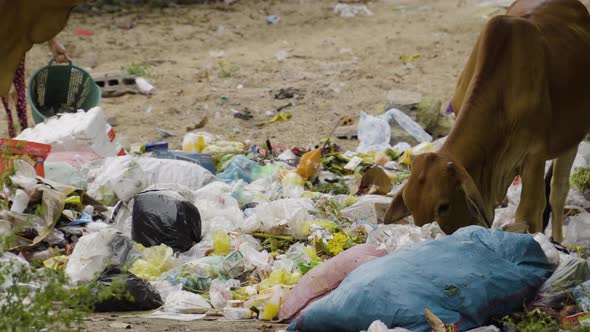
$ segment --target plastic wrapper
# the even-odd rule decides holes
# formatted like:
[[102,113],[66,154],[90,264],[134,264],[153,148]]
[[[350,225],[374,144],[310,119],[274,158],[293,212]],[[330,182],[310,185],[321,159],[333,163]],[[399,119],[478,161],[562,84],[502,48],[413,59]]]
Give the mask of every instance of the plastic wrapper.
[[571,294],[572,289],[576,286],[590,278],[590,269],[587,261],[583,259],[574,256],[562,255],[559,266],[549,279],[546,280],[539,290],[537,297],[532,304],[536,306],[540,306],[558,308],[562,306],[564,302]]
[[164,273],[174,268],[177,264],[175,257],[173,255],[173,250],[169,247],[163,244],[162,245],[145,248],[142,253],[142,258],[135,261],[129,271],[146,280],[156,280]]
[[245,269],[250,270],[256,268],[262,271],[268,271],[272,269],[272,264],[274,260],[272,256],[265,250],[260,252],[256,250],[254,246],[248,242],[244,242],[239,246],[239,250],[242,254],[245,260]]
[[175,291],[171,293],[166,297],[163,309],[166,312],[180,313],[187,314],[199,314],[206,313],[210,308],[211,310],[211,305],[200,295],[185,291],[179,290],[181,291]]
[[132,239],[147,247],[162,244],[166,244],[176,251],[184,252],[188,250],[201,239],[201,221],[198,209],[190,202],[186,200],[176,192],[165,190],[156,190],[139,193],[134,199],[133,207],[132,230]]
[[126,295],[117,297],[114,295],[95,304],[95,312],[135,311],[152,310],[164,305],[159,293],[149,283],[129,272],[123,273],[119,267],[112,267],[105,270],[98,279],[95,290],[115,284],[120,282],[125,284],[124,291]]

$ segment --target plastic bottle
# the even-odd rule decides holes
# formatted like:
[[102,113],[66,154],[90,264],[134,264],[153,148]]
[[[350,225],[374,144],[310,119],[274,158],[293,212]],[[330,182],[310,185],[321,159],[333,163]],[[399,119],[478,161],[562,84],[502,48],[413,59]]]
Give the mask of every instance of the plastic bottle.
[[420,142],[432,142],[432,137],[427,133],[415,122],[411,118],[401,111],[397,109],[393,108],[384,113],[386,118],[390,124],[394,121],[405,131],[413,137]]

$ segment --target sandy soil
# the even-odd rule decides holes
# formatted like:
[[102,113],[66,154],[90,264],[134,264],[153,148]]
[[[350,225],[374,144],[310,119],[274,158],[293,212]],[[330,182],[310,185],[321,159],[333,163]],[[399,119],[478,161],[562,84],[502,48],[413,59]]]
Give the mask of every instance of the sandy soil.
[[[497,4],[486,5],[480,0],[380,0],[367,3],[374,16],[340,17],[333,12],[335,1],[313,0],[242,0],[229,7],[221,5],[198,5],[164,9],[140,8],[117,13],[94,15],[75,13],[60,37],[76,65],[98,72],[119,70],[138,63],[152,64],[150,81],[159,89],[155,96],[131,95],[102,99],[104,111],[115,118],[118,137],[125,136],[132,144],[162,140],[155,128],[160,128],[177,135],[166,139],[173,148],[179,148],[187,129],[208,116],[208,124],[200,130],[261,144],[268,137],[274,142],[300,145],[317,142],[330,131],[336,114],[357,117],[360,111],[376,114],[382,112],[388,91],[399,89],[442,100],[445,107],[454,89],[455,82],[483,25],[489,16],[503,11]],[[114,318],[133,325],[131,331],[271,331],[273,327],[260,322],[237,323],[197,321],[189,323],[128,318]],[[27,56],[27,75],[46,64],[49,58],[47,46],[33,47]],[[291,120],[259,127],[255,123],[268,120],[289,102],[293,104],[281,111],[292,115]],[[239,66],[239,72],[231,78],[218,77],[220,59]],[[273,98],[276,90],[289,87],[301,89],[303,97],[280,100]],[[90,331],[110,330],[108,319],[88,323]],[[234,118],[232,110],[242,110],[248,108],[255,117],[248,121]],[[399,57],[420,54],[411,66],[405,66]],[[92,37],[74,35],[74,29],[88,29],[96,32]],[[274,25],[266,25],[266,15],[278,15],[282,19]],[[7,135],[6,122],[3,115],[0,120],[0,135]],[[356,141],[337,141],[348,148],[356,148]],[[280,62],[275,55],[282,50],[288,57]],[[222,50],[222,58],[210,56]]]
[[[382,0],[367,3],[374,16],[338,17],[333,10],[335,2],[311,0],[289,1],[264,1],[248,0],[228,7],[221,5],[198,5],[168,9],[141,8],[118,13],[97,15],[75,14],[60,36],[76,65],[98,72],[118,70],[139,63],[149,63],[154,77],[148,78],[159,90],[155,96],[129,95],[113,98],[104,98],[102,105],[106,113],[116,118],[118,136],[126,136],[132,144],[160,140],[156,127],[178,135],[165,139],[174,147],[179,148],[187,127],[195,125],[207,115],[209,123],[201,130],[262,144],[267,137],[276,143],[299,144],[315,143],[329,132],[336,114],[357,117],[360,111],[376,114],[382,112],[388,91],[398,89],[414,92],[446,102],[450,98],[457,78],[485,19],[482,15],[494,13],[498,6],[481,6],[477,0],[443,1]],[[27,72],[29,76],[47,62],[49,57],[47,47],[40,44],[27,55]],[[291,120],[258,128],[256,123],[268,120],[277,113],[276,109],[289,103],[294,105],[281,110],[293,116]],[[239,66],[239,72],[231,78],[219,78],[219,60],[227,61]],[[303,98],[276,100],[273,91],[293,87],[302,90]],[[232,110],[242,110],[248,108],[255,117],[247,121],[234,118]],[[413,63],[413,68],[404,65],[400,56],[421,55]],[[88,29],[96,32],[91,38],[74,35],[75,29]],[[268,14],[282,17],[277,24],[267,25],[265,18]],[[283,62],[274,56],[282,50],[288,54]],[[210,52],[223,51],[223,58],[211,57]],[[2,116],[0,134],[6,134],[6,125]],[[357,142],[341,141],[348,148],[356,147]]]

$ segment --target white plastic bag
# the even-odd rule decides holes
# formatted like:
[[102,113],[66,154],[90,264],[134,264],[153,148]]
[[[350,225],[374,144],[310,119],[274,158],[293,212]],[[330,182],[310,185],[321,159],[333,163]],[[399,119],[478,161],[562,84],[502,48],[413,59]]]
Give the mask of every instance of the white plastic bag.
[[95,279],[104,269],[111,262],[112,252],[110,244],[117,231],[110,229],[102,229],[97,232],[91,233],[80,238],[77,243],[69,259],[65,269],[65,273],[70,279],[74,283],[88,282]]
[[568,217],[568,222],[564,232],[564,239],[563,244],[568,245],[580,245],[586,247],[590,247],[590,213],[582,213],[574,216]]
[[189,314],[195,314],[206,313],[212,307],[204,298],[197,294],[181,290],[172,292],[166,297],[165,303],[163,309],[166,312],[171,312]]
[[227,184],[223,182],[213,182],[194,192],[194,205],[198,208],[201,218],[201,231],[204,237],[210,237],[213,231],[217,230],[224,231],[234,231],[238,227],[244,223],[244,216],[237,202],[231,195],[231,187]]
[[227,281],[222,279],[216,279],[211,282],[209,293],[210,295],[210,301],[214,308],[219,309],[223,308],[227,305],[228,301],[232,300],[232,296],[228,289],[227,285]]
[[100,107],[94,107],[86,112],[80,111],[73,113],[64,113],[57,117],[53,117],[46,122],[37,124],[35,127],[26,129],[17,136],[16,139],[48,144],[52,146],[52,152],[69,151],[91,151],[103,157],[115,156],[121,149],[119,145],[114,142],[114,132],[106,120],[106,116]]
[[256,231],[260,231],[270,233],[291,235],[297,238],[306,238],[302,228],[303,222],[316,219],[308,212],[314,210],[313,202],[310,199],[304,198],[302,199],[282,199],[267,203],[260,204],[253,209],[253,215],[247,218],[243,225],[240,226],[241,231],[248,233],[252,233]]
[[535,241],[537,241],[543,250],[548,259],[549,262],[553,264],[558,264],[559,262],[560,257],[559,252],[551,242],[547,236],[546,236],[542,233],[536,233],[534,236]]
[[364,112],[360,112],[360,118],[358,126],[358,138],[360,143],[356,150],[358,153],[367,153],[371,151],[380,152],[390,148],[391,130],[389,123],[383,118],[372,116]]
[[92,197],[105,203],[113,203],[113,194],[120,200],[127,202],[135,195],[151,185],[158,184],[181,184],[192,190],[196,190],[212,182],[217,180],[209,171],[196,164],[180,160],[162,159],[128,156],[107,158],[100,162],[91,164],[88,173],[88,194]]

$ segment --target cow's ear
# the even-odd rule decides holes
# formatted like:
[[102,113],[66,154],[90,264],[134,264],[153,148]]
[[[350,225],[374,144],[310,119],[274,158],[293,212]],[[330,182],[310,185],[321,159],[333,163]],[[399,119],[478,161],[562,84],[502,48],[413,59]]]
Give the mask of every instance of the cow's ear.
[[406,205],[403,198],[403,194],[405,187],[405,185],[396,195],[393,200],[386,213],[384,219],[384,224],[390,224],[395,223],[400,220],[410,215],[411,214]]
[[448,167],[449,173],[456,177],[459,181],[461,190],[465,193],[465,197],[468,208],[471,214],[479,220],[482,226],[490,228],[492,224],[490,218],[486,212],[484,202],[480,192],[476,186],[473,180],[466,170],[461,166],[449,162]]

